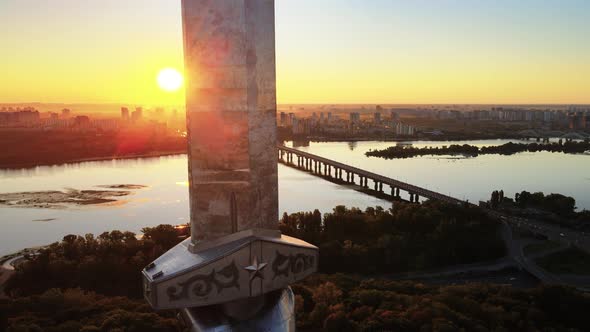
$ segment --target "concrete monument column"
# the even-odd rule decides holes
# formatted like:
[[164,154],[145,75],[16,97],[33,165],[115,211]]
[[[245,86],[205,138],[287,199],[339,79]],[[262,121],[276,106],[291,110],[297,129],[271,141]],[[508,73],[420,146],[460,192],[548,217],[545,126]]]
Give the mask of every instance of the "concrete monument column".
[[275,29],[273,0],[183,0],[182,11],[184,26],[184,36],[188,131],[189,141],[189,165],[192,239],[194,244],[251,228],[277,229],[278,209],[276,148],[277,143],[276,114]]
[[[274,0],[182,0],[188,125],[191,236],[146,267],[143,272],[145,298],[156,309],[178,309],[192,331],[292,331],[294,327],[294,297],[289,285],[308,276],[318,269],[318,248],[301,240],[282,235],[278,230],[278,202]],[[287,162],[293,163],[293,154],[287,153]],[[298,165],[303,162],[298,155]]]

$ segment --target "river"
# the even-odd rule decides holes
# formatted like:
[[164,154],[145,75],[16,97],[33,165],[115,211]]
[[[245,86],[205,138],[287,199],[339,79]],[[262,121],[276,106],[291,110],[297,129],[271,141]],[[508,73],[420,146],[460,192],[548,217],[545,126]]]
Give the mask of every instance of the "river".
[[[133,195],[124,198],[119,204],[63,209],[0,208],[0,256],[28,247],[47,244],[61,239],[64,235],[92,233],[96,234],[115,229],[139,232],[142,227],[163,224],[179,224],[188,222],[187,156],[170,156],[155,158],[89,162],[15,170],[0,170],[0,193],[51,190],[74,189],[96,189],[101,185],[130,184],[147,185],[145,189],[135,190]],[[308,146],[295,146],[302,150],[356,166],[384,175],[474,202],[488,198],[493,189],[503,189],[508,197],[521,190],[563,193],[577,198],[579,208],[590,208],[590,156],[546,153],[523,153],[511,156],[486,155],[475,158],[462,158],[442,156],[392,160],[365,157],[364,153],[371,149],[381,149],[397,143],[372,141],[352,143],[344,142],[312,143]],[[387,207],[389,203],[279,164],[279,182],[280,212],[310,211],[316,208],[329,213],[337,204],[362,208],[379,205]],[[453,144],[494,145],[507,143],[503,140],[485,141],[441,142],[411,142],[416,146],[432,146]]]

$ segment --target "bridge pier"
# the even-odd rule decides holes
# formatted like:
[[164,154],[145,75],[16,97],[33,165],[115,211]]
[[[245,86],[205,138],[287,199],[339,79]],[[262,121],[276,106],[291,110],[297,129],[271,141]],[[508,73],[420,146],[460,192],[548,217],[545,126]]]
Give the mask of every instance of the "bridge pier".
[[[360,186],[369,189],[369,179],[374,183],[375,192],[383,193],[383,188],[384,184],[391,188],[391,196],[400,199],[402,190],[409,195],[409,201],[413,203],[419,203],[422,196],[430,199],[439,200],[456,204],[465,204],[465,202],[446,195],[423,188],[417,187],[361,169],[314,155],[301,151],[283,146],[278,146],[279,153],[277,156],[281,162],[288,166],[298,169],[304,170],[315,175],[322,175],[326,178],[332,178],[337,180],[341,183],[355,184],[357,174],[360,179]],[[343,172],[347,172],[345,179]],[[294,154],[297,158],[297,161],[294,160]],[[415,194],[416,190],[421,194]]]

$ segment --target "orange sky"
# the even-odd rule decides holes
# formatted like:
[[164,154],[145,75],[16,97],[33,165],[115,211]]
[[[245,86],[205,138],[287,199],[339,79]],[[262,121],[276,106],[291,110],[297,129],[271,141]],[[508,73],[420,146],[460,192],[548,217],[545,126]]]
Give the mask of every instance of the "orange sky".
[[[590,103],[590,44],[587,37],[590,30],[590,2],[579,0],[552,2],[498,0],[486,2],[441,0],[436,2],[389,0],[362,1],[358,0],[278,0],[277,5],[277,67],[278,101],[282,103],[476,103],[578,104]],[[162,91],[155,82],[159,69],[170,67],[182,70],[182,37],[179,0],[112,0],[90,1],[68,0],[1,0],[0,5],[0,102],[121,103],[152,105],[183,104],[183,91],[172,93]]]

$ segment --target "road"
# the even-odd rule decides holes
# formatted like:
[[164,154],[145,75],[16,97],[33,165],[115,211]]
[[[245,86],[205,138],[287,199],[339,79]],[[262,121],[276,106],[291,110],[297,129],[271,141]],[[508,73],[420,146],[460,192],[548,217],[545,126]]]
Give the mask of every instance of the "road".
[[5,291],[4,293],[5,284],[8,280],[15,272],[14,271],[14,267],[10,264],[16,260],[14,259],[22,258],[22,256],[20,256],[12,259],[10,259],[6,261],[1,265],[0,266],[0,298],[6,297]]
[[556,225],[536,220],[534,221],[525,218],[513,217],[506,215],[501,215],[501,218],[510,222],[513,226],[527,229],[534,233],[545,235],[550,240],[557,242],[566,242],[579,248],[590,254],[590,234],[583,232],[577,231]]

